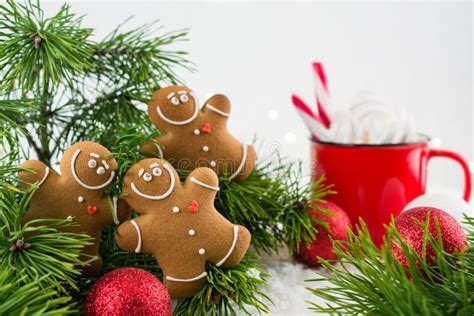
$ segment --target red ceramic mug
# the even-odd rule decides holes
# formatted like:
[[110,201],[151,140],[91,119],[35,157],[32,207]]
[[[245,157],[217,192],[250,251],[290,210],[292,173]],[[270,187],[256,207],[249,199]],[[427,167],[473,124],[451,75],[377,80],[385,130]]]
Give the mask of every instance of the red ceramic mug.
[[443,157],[451,159],[459,163],[463,170],[465,182],[464,191],[464,200],[469,201],[471,190],[471,176],[467,162],[458,154],[447,150],[428,148],[429,137],[424,137],[420,143],[388,145],[351,145],[328,143],[312,140],[312,149],[313,175],[318,178],[324,173],[327,178],[327,184],[334,184],[335,195],[330,195],[327,199],[337,204],[347,212],[353,224],[357,224],[360,216],[365,222],[373,240],[377,245],[381,244],[385,232],[384,225],[390,223],[391,216],[397,216],[409,202],[420,195],[425,193],[427,173],[427,166],[430,159],[436,157]]

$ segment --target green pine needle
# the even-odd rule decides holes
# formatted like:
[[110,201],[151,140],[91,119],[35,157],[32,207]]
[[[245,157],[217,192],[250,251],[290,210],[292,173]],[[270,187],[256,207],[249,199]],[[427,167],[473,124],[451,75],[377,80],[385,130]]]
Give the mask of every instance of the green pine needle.
[[69,5],[63,5],[56,15],[49,18],[44,18],[44,12],[40,9],[39,4],[33,4],[29,2],[22,4],[16,3],[12,0],[7,0],[7,5],[0,5],[0,69],[3,73],[3,77],[0,82],[10,90],[20,87],[24,92],[33,90],[38,84],[43,89],[55,87],[62,82],[66,82],[72,86],[76,84],[72,78],[91,66],[89,60],[92,53],[91,43],[89,39],[93,29],[81,28],[81,18],[71,13]]
[[20,138],[25,136],[27,133],[25,116],[36,109],[36,108],[33,102],[28,100],[0,100],[0,154],[8,154],[12,151],[16,152],[19,148],[18,143]]
[[208,283],[193,297],[179,301],[173,312],[176,315],[236,315],[239,311],[251,315],[247,308],[251,307],[260,313],[269,313],[268,303],[272,303],[270,298],[264,294],[262,289],[266,284],[266,279],[270,276],[259,264],[259,255],[248,253],[237,267],[230,269],[223,269],[211,264],[206,265],[208,274],[207,279]]
[[252,235],[252,244],[258,252],[273,253],[286,243],[291,252],[296,251],[302,239],[308,243],[315,238],[317,232],[314,225],[317,221],[307,212],[313,201],[322,201],[326,195],[333,193],[330,186],[324,185],[324,177],[317,181],[315,185],[305,185],[302,179],[301,163],[289,163],[280,159],[277,152],[265,162],[258,161],[254,171],[243,183],[230,182],[225,177],[221,177],[221,189],[218,194],[216,202],[216,208],[233,223],[240,224],[248,228]]
[[[0,270],[0,315],[30,315],[34,316],[47,315],[63,315],[72,314],[77,311],[73,310],[74,305],[71,302],[71,298],[67,296],[58,297],[58,292],[52,287],[41,288],[37,283],[31,282],[26,282],[26,277],[17,277],[12,273],[5,270]],[[40,278],[40,283],[43,281]]]
[[172,51],[167,49],[169,45],[182,41],[186,41],[188,30],[183,30],[170,32],[157,37],[152,36],[161,27],[157,27],[158,20],[129,31],[121,31],[125,23],[119,26],[113,31],[102,41],[94,45],[93,64],[90,74],[97,74],[97,80],[102,81],[106,80],[112,83],[116,86],[121,86],[125,83],[133,82],[137,86],[143,85],[147,90],[152,91],[160,87],[164,82],[173,84],[177,83],[177,76],[173,68],[175,66],[183,67],[190,70],[189,63],[186,58],[187,52],[181,51]]
[[33,186],[29,192],[17,194],[9,190],[0,191],[0,271],[6,271],[18,277],[24,277],[24,282],[38,282],[46,287],[54,286],[60,291],[65,291],[64,284],[76,288],[76,278],[80,273],[79,268],[85,264],[78,259],[82,249],[86,246],[91,244],[91,238],[87,235],[63,232],[63,229],[77,225],[69,220],[32,220],[22,225],[21,218],[26,211],[30,200],[37,187]]
[[[425,232],[423,242],[425,246],[431,245],[437,254],[436,258],[427,257],[425,252],[420,256],[405,243],[392,224],[388,230],[387,239],[381,249],[377,248],[372,241],[364,223],[358,228],[357,233],[349,232],[349,242],[334,242],[339,265],[334,266],[332,262],[322,260],[323,268],[329,270],[329,274],[318,272],[319,278],[308,282],[325,282],[330,284],[322,287],[308,289],[315,295],[327,301],[327,304],[310,302],[312,311],[342,315],[353,314],[396,315],[472,315],[474,311],[474,218],[467,218],[469,250],[461,254],[452,255],[443,251],[441,234],[436,220],[437,236],[431,236],[428,232],[429,218],[423,223],[419,223]],[[398,245],[407,259],[409,267],[405,269],[393,255],[391,248],[392,242]]]
[[173,44],[186,40],[187,30],[157,34],[156,22],[128,31],[122,31],[121,25],[102,41],[94,42],[89,39],[93,29],[82,27],[82,18],[70,12],[70,7],[64,4],[54,16],[45,17],[38,3],[27,0],[22,4],[10,0],[0,6],[0,99],[6,99],[10,102],[16,102],[22,98],[30,98],[35,108],[22,121],[29,123],[29,133],[23,135],[29,145],[36,153],[39,159],[49,166],[72,142],[102,137],[105,132],[124,130],[140,126],[139,131],[150,131],[152,126],[145,112],[139,109],[139,105],[147,100],[155,90],[165,84],[173,84],[179,82],[176,71],[179,67],[191,71],[190,64],[186,58],[186,52],[169,48]]

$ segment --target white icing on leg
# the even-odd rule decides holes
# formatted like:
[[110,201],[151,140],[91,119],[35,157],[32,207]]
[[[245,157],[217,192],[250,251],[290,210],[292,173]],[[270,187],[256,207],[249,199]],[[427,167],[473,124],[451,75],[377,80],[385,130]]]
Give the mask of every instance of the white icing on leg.
[[207,272],[204,272],[199,275],[195,277],[186,279],[182,279],[169,276],[166,276],[166,278],[168,281],[181,282],[191,282],[196,281],[203,278],[207,276]]
[[39,183],[38,182],[38,187],[39,187],[44,183],[47,178],[49,174],[50,169],[48,168],[50,167],[46,167],[44,176],[43,177]]
[[194,177],[191,177],[190,181],[201,186],[215,191],[219,191],[221,189],[217,186],[212,186],[203,182],[200,181]]
[[216,266],[220,266],[227,260],[234,250],[237,242],[238,235],[238,231],[239,229],[237,225],[234,225],[233,228],[233,235],[234,233],[233,241],[230,248],[228,252],[223,259],[216,264]]
[[192,99],[193,97],[195,107],[194,112],[191,116],[191,117],[185,120],[181,121],[175,121],[168,118],[161,110],[159,105],[156,107],[157,113],[164,121],[170,124],[175,125],[185,125],[193,121],[197,116],[199,112],[199,109],[196,98],[191,94]]
[[242,159],[239,166],[235,172],[229,177],[229,180],[231,180],[238,176],[239,174],[242,170],[245,164],[247,157],[248,145],[243,144],[243,152]]
[[92,190],[96,190],[101,189],[105,187],[110,184],[113,180],[115,175],[115,171],[112,171],[108,180],[102,184],[97,186],[92,186],[88,185],[80,180],[76,173],[75,167],[75,163],[77,158],[81,151],[81,149],[77,149],[72,158],[71,163],[71,171],[74,178],[78,184],[87,189]]
[[137,246],[135,250],[135,253],[139,253],[141,252],[142,244],[141,232],[138,223],[133,219],[132,218],[131,222],[134,227],[135,227],[138,237],[138,242]]
[[85,262],[87,264],[89,264],[98,260],[99,259],[98,256],[94,256],[94,257],[90,259]]
[[229,117],[230,114],[222,111],[213,106],[209,104],[204,105],[210,110],[221,115],[225,117]]
[[170,177],[170,185],[168,189],[164,194],[160,195],[148,195],[144,193],[142,193],[132,181],[131,186],[131,187],[134,192],[138,195],[147,199],[155,200],[159,200],[167,198],[173,191],[174,189],[175,183],[175,179],[174,174],[169,165],[168,164],[164,164],[163,169],[164,167],[167,171]]

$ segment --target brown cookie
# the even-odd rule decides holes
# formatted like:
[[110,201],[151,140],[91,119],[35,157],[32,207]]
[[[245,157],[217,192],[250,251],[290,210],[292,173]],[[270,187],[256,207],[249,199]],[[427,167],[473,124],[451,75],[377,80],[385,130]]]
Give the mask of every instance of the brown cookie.
[[241,261],[249,246],[251,237],[249,232],[245,227],[232,224],[215,209],[214,202],[218,186],[218,178],[215,172],[208,168],[196,168],[187,178],[184,184],[180,182],[177,172],[168,162],[155,158],[140,161],[129,169],[124,178],[124,192],[127,203],[135,210],[140,213],[139,217],[121,224],[117,231],[116,239],[119,246],[126,251],[154,254],[163,272],[165,285],[173,298],[183,298],[193,296],[206,284],[205,263],[210,262],[227,268],[235,266]]
[[148,113],[151,120],[158,129],[167,134],[156,139],[162,145],[163,149],[150,142],[142,146],[142,153],[150,155],[157,155],[170,161],[177,170],[191,171],[199,167],[208,167],[212,169],[219,175],[227,174],[231,180],[242,182],[249,176],[255,166],[256,154],[253,147],[239,142],[227,129],[227,121],[230,114],[231,105],[227,97],[223,95],[215,95],[205,102],[201,110],[193,93],[189,88],[182,86],[171,86],[159,90],[154,93],[148,105]]
[[25,188],[34,183],[38,183],[39,187],[33,196],[28,210],[23,219],[23,223],[33,219],[64,219],[72,216],[79,226],[67,229],[71,232],[85,233],[94,238],[94,243],[83,250],[94,258],[87,257],[81,258],[91,264],[83,268],[83,276],[98,275],[102,267],[102,260],[98,254],[101,231],[107,226],[129,218],[131,211],[124,200],[106,196],[104,192],[113,182],[117,168],[116,161],[105,147],[93,142],[86,141],[74,144],[65,152],[60,165],[61,176],[38,160],[29,160],[21,165],[34,171],[20,171],[19,178]]

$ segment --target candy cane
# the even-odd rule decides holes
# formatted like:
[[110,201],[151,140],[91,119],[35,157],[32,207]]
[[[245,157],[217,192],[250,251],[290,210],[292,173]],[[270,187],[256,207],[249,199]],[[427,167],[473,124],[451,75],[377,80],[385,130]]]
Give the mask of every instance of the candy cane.
[[330,105],[330,100],[329,91],[327,83],[327,78],[323,68],[322,63],[318,62],[314,62],[312,65],[316,75],[315,88],[316,86],[316,96],[317,108],[320,116],[326,128],[330,128],[331,120],[326,110]]
[[320,117],[316,116],[307,105],[303,100],[296,95],[292,95],[292,101],[299,114],[302,118],[308,128],[316,140],[329,141],[330,139],[328,132],[325,126]]

